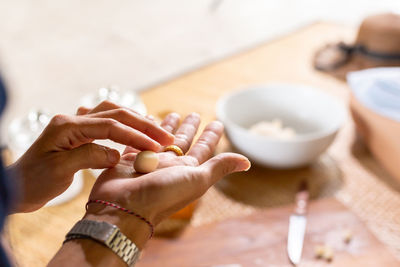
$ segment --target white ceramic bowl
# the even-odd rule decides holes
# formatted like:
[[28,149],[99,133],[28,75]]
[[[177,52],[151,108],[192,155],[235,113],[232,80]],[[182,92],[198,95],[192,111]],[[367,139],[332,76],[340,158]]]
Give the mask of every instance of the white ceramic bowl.
[[[228,95],[219,100],[217,104],[217,117],[225,126],[226,133],[232,144],[242,153],[256,163],[270,167],[279,168],[293,168],[303,166],[312,162],[329,147],[339,129],[347,117],[347,113],[345,107],[333,97],[319,90],[304,86],[283,84],[273,84],[265,86],[255,86]],[[282,120],[284,126],[293,128],[297,134],[293,139],[285,140],[254,134],[247,129],[256,123],[265,120],[270,121],[277,118]]]

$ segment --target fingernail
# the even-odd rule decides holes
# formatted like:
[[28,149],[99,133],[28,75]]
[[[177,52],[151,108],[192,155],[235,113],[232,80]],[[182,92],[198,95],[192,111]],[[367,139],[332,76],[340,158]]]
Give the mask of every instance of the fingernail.
[[159,152],[161,150],[162,146],[157,142],[153,142],[151,146],[152,146],[151,148],[149,147],[141,150],[150,150],[154,152]]
[[162,147],[162,145],[157,142],[155,144],[155,151],[159,151]]
[[224,126],[222,122],[217,120],[213,121],[214,124],[218,124],[218,125],[223,127]]
[[118,151],[116,150],[108,150],[107,153],[108,159],[111,164],[115,164],[118,163],[119,159],[120,159],[120,155]]
[[169,143],[166,145],[170,145],[173,144],[175,140],[175,136],[171,134],[169,136]]
[[248,171],[251,167],[251,162],[247,159],[240,161],[240,163],[238,163],[235,169],[235,171],[239,172],[242,171]]
[[180,119],[180,115],[178,113],[175,112],[169,113],[168,117],[169,116],[174,117],[179,120]]
[[151,120],[155,120],[155,117],[152,115],[146,115],[147,119]]

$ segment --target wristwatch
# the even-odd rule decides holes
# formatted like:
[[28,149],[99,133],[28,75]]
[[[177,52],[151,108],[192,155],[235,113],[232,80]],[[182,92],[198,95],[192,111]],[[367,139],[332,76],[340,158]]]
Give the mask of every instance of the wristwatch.
[[101,243],[111,249],[115,253],[130,267],[135,265],[139,258],[140,252],[136,245],[130,240],[120,231],[118,227],[110,223],[97,221],[89,220],[84,219],[77,222],[69,232],[66,236],[64,243],[74,239],[89,238]]

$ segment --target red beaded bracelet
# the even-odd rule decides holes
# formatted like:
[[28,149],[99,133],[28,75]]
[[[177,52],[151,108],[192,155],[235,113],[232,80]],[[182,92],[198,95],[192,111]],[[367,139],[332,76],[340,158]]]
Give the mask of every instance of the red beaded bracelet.
[[89,200],[86,204],[86,210],[88,210],[88,205],[93,203],[97,203],[112,207],[118,209],[127,213],[133,215],[143,221],[149,225],[151,232],[150,237],[151,239],[154,233],[154,225],[148,220],[142,216],[128,209],[118,206],[118,205],[111,202],[95,199],[97,200]]

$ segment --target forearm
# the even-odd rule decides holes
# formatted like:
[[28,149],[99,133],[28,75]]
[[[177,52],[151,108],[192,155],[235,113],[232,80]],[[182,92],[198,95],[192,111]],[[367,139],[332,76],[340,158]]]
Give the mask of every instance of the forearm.
[[[121,266],[126,266],[122,259],[114,253],[111,249],[96,241],[89,239],[75,239],[65,243],[50,262],[48,266]],[[110,207],[100,207],[98,206],[91,209],[84,217],[84,219],[100,221],[104,221],[116,225],[124,235],[125,235],[141,250],[142,250],[149,238],[150,232],[149,226],[139,219],[133,216],[114,209]]]

